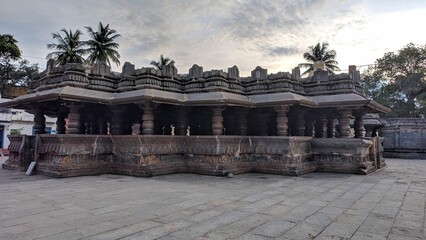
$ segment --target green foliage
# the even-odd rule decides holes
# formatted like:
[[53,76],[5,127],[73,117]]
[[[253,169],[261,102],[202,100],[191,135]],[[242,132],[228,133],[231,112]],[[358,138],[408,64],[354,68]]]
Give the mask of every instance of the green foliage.
[[363,78],[367,94],[374,99],[388,107],[393,111],[387,117],[420,117],[426,115],[426,81],[425,77],[426,71],[426,45],[420,46],[410,43],[401,49],[396,53],[391,52],[384,54],[383,58],[376,59],[376,66],[370,66],[363,74]]
[[156,67],[158,68],[156,69],[162,70],[164,66],[166,66],[168,64],[174,64],[175,62],[176,61],[172,60],[169,58],[168,57],[164,58],[162,54],[160,57],[160,58],[159,62],[153,61],[152,60],[150,64]]
[[0,34],[0,58],[8,58],[12,60],[18,60],[21,56],[21,51],[17,45],[18,41],[11,35],[7,34]]
[[1,87],[4,88],[7,86],[12,86],[27,87],[32,80],[32,75],[39,73],[39,68],[37,64],[31,64],[27,59],[22,59],[17,62],[3,62],[0,58],[0,71]]
[[37,64],[30,64],[29,61],[25,59],[21,59],[21,51],[17,45],[18,41],[14,39],[12,35],[6,34],[0,36],[0,84],[1,92],[4,93],[8,88],[13,87],[26,87],[31,80],[33,74],[38,73],[39,69]]
[[92,64],[100,62],[102,63],[106,63],[111,67],[110,59],[119,66],[120,62],[119,59],[121,55],[114,49],[118,49],[119,45],[118,43],[114,42],[120,35],[116,33],[115,29],[110,29],[108,23],[105,27],[100,21],[98,28],[98,31],[93,31],[92,27],[86,27],[91,39],[85,42],[88,47],[87,52],[90,54],[87,59],[88,63]]
[[307,63],[303,63],[299,64],[300,67],[307,68],[307,70],[301,75],[305,75],[308,74],[314,70],[314,64],[316,61],[320,61],[324,62],[326,70],[329,70],[327,71],[333,75],[334,71],[340,70],[338,66],[337,67],[338,62],[335,60],[336,56],[336,54],[335,50],[328,50],[329,43],[323,42],[322,45],[318,43],[314,46],[309,46],[309,51],[304,53],[303,56]]
[[58,42],[54,43],[47,44],[48,49],[55,49],[56,51],[49,53],[46,58],[48,59],[53,58],[57,65],[64,65],[67,63],[83,63],[84,61],[83,55],[87,52],[84,48],[85,42],[80,40],[81,35],[82,35],[81,31],[77,29],[74,33],[72,30],[67,31],[66,29],[60,30],[64,33],[64,37],[59,33],[52,33],[52,38]]
[[20,135],[23,129],[24,128],[19,128],[21,129],[11,129],[10,132],[11,135]]
[[[57,65],[64,65],[68,63],[84,63],[86,62],[90,64],[101,63],[106,63],[111,67],[110,60],[118,65],[121,64],[119,60],[120,56],[116,50],[120,45],[114,41],[121,36],[114,30],[109,28],[109,23],[105,26],[100,22],[98,27],[98,31],[94,31],[91,27],[84,27],[87,29],[90,39],[86,41],[81,40],[82,32],[78,29],[74,32],[71,30],[68,31],[64,29],[61,30],[64,35],[63,37],[60,33],[53,33],[52,35],[53,39],[57,41],[56,43],[47,44],[48,49],[55,49],[56,51],[49,53],[46,58],[48,59],[53,58]],[[86,54],[89,54],[86,60],[84,57]]]

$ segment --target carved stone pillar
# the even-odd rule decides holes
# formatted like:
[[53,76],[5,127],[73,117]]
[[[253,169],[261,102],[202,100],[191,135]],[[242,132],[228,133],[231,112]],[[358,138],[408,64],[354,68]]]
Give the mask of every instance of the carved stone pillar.
[[142,120],[142,134],[145,135],[153,135],[154,133],[154,114],[153,112],[154,108],[153,104],[149,103],[144,103],[146,104],[140,105],[140,106],[143,111]]
[[212,107],[213,116],[212,117],[212,134],[215,135],[223,135],[223,120],[222,111],[226,110],[225,109],[224,107]]
[[334,115],[328,115],[327,118],[327,138],[335,138],[335,130],[336,132],[335,125],[335,119]]
[[349,138],[351,133],[350,130],[350,116],[352,113],[352,111],[350,110],[340,110],[339,113],[339,128],[340,138]]
[[188,115],[189,109],[186,107],[178,107],[176,108],[177,118],[177,124],[175,132],[176,130],[176,135],[180,135],[183,136],[187,134],[188,122]]
[[248,109],[246,108],[239,108],[237,112],[237,134],[241,136],[246,136],[247,134],[248,127],[247,126],[247,117]]
[[312,118],[309,116],[305,116],[305,136],[307,136],[312,137],[314,134],[314,124]]
[[85,122],[84,120],[85,124],[85,134],[91,134],[91,133],[92,125],[91,127],[92,122],[91,119],[93,118],[93,114],[91,113],[86,113]]
[[56,130],[57,134],[65,134],[66,129],[65,125],[66,123],[65,121],[66,113],[60,111],[57,116],[56,126]]
[[364,112],[360,110],[361,111],[355,111],[354,113],[355,117],[354,126],[355,138],[360,138],[364,137],[366,133],[363,122],[363,117],[365,114]]
[[103,135],[108,134],[108,131],[107,122],[105,118],[105,116],[101,116],[97,119],[98,123],[98,133]]
[[372,137],[372,129],[373,131],[372,127],[365,127],[365,135],[363,136],[368,137]]
[[321,114],[319,114],[316,119],[315,126],[315,137],[318,138],[324,138],[325,136],[325,132],[324,116]]
[[46,120],[44,115],[44,111],[42,108],[38,108],[34,116],[34,130],[35,134],[44,134],[45,132],[45,126],[46,128],[45,122]]
[[123,106],[112,106],[111,109],[110,108],[112,114],[110,126],[110,134],[115,135],[119,135],[123,134],[123,128],[124,130],[123,121],[123,114],[125,110]]
[[298,110],[297,112],[296,110],[295,127],[295,135],[298,136],[304,136],[305,134],[305,110]]
[[97,119],[95,114],[89,114],[88,117],[89,126],[90,126],[89,130],[89,134],[98,134],[99,132],[98,119]]
[[278,106],[273,109],[277,112],[276,123],[277,136],[287,136],[288,134],[288,121],[287,112],[289,111],[289,107],[287,106]]
[[81,106],[77,103],[71,103],[66,106],[69,108],[68,120],[68,124],[66,130],[66,134],[80,134],[81,129],[80,116],[80,108]]

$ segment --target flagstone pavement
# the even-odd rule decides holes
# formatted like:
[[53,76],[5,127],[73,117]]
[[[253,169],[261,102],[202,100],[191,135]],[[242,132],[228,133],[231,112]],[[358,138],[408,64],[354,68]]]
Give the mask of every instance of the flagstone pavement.
[[112,175],[87,176],[59,179],[36,175],[26,176],[21,172],[0,169],[0,239],[203,239],[422,239],[426,239],[425,218],[426,168],[426,160],[387,159],[388,166],[382,170],[367,176],[326,173],[314,173],[299,177],[293,177],[263,174],[241,174],[231,178],[207,176],[191,174],[178,174],[146,178]]

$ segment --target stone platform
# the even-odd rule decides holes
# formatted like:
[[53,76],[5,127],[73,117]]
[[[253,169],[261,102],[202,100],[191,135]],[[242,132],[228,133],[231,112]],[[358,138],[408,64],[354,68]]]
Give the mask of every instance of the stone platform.
[[0,169],[0,239],[35,239],[52,240],[65,239],[69,240],[84,239],[159,239],[163,240],[222,239],[346,239],[357,240],[380,239],[425,239],[426,161],[386,159],[388,166],[382,170],[369,175],[357,175],[326,173],[312,173],[297,177],[253,173],[237,175],[233,178],[222,178],[192,174],[177,174],[143,178],[106,174],[98,176],[88,176],[60,179],[37,175],[27,176],[22,172]]
[[11,138],[11,156],[2,168],[20,170],[26,169],[31,160],[28,154],[34,151],[34,157],[37,162],[37,173],[44,175],[63,177],[111,173],[136,176],[151,176],[175,173],[191,173],[222,176],[251,172],[276,174],[297,176],[316,171],[368,174],[385,165],[378,155],[372,140],[359,138],[333,139],[307,137],[239,136],[173,136],[157,135],[153,136],[105,135],[57,135],[41,134],[35,138],[26,136],[15,136]]

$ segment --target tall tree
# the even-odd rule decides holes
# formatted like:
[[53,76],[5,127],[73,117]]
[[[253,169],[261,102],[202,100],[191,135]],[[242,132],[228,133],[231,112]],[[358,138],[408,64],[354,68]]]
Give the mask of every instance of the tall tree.
[[363,73],[363,78],[367,92],[370,96],[378,100],[391,108],[392,112],[387,116],[394,117],[416,117],[425,116],[426,104],[425,98],[426,92],[426,45],[422,46],[411,43],[402,48],[396,53],[392,52],[386,53],[383,57],[376,60],[375,66],[370,66],[368,70]]
[[52,33],[52,38],[58,42],[54,43],[47,44],[47,48],[56,50],[56,51],[49,53],[46,58],[48,59],[53,58],[57,65],[64,65],[67,63],[83,63],[84,61],[83,55],[87,52],[84,48],[85,42],[80,40],[82,33],[78,28],[75,32],[71,30],[68,31],[64,29],[60,30],[64,33],[64,37],[59,33]]
[[110,60],[118,65],[121,64],[119,60],[120,56],[116,49],[118,50],[119,44],[115,42],[121,35],[117,33],[114,29],[110,29],[108,23],[105,27],[100,21],[97,29],[99,30],[95,31],[90,27],[85,27],[87,30],[91,39],[85,42],[88,47],[87,51],[88,51],[89,55],[87,59],[88,63],[92,64],[97,63],[105,63],[111,66]]
[[303,63],[299,64],[300,67],[307,68],[307,70],[301,75],[305,75],[308,74],[313,71],[314,71],[314,64],[316,61],[320,61],[324,62],[326,70],[330,73],[334,73],[334,71],[340,70],[338,66],[337,67],[338,62],[335,60],[336,56],[336,54],[335,50],[328,50],[328,48],[329,44],[325,42],[321,43],[318,43],[314,46],[310,46],[309,51],[304,53],[303,56],[307,63]]
[[156,67],[157,67],[157,69],[161,70],[168,64],[174,64],[175,62],[176,61],[172,60],[170,58],[166,57],[165,59],[161,53],[160,60],[158,62],[154,61],[153,62],[152,60],[150,64]]
[[18,41],[11,35],[7,34],[0,34],[0,58],[8,58],[11,60],[18,60],[21,56],[21,51],[17,45]]
[[17,45],[18,41],[11,35],[5,34],[0,36],[0,90],[3,96],[4,95],[11,92],[9,91],[15,87],[27,87],[28,83],[32,80],[32,74],[38,73],[39,69],[37,64],[30,64],[28,60],[24,59],[21,59],[21,51]]

